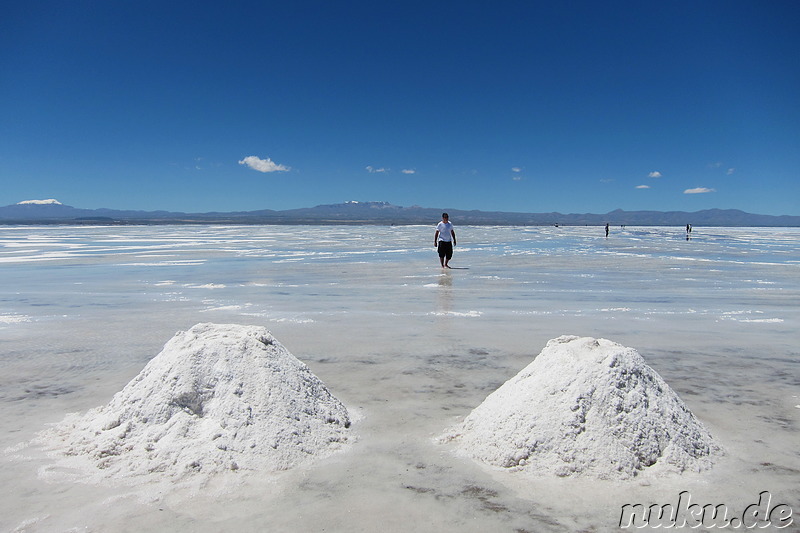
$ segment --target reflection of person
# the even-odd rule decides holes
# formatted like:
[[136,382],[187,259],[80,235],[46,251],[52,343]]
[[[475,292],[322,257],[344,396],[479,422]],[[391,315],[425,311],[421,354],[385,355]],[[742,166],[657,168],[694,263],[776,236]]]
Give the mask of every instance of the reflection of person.
[[448,264],[453,254],[453,248],[456,244],[456,237],[452,223],[449,222],[449,215],[446,213],[442,213],[442,221],[437,224],[433,245],[437,247],[441,265],[444,268],[450,268]]

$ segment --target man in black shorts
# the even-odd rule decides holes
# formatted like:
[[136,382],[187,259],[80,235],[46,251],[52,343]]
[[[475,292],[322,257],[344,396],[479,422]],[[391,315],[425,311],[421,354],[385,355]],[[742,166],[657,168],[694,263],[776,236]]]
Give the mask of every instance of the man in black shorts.
[[449,215],[446,213],[442,213],[442,221],[438,223],[435,234],[433,245],[437,247],[441,265],[444,268],[450,268],[448,264],[453,254],[453,248],[456,244],[456,237],[452,223],[449,222]]

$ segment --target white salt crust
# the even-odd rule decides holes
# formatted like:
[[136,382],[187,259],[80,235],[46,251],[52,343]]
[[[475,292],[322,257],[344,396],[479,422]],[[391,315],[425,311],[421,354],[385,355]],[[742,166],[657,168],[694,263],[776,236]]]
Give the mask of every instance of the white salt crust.
[[73,414],[60,423],[42,432],[36,441],[58,457],[87,458],[88,469],[83,478],[88,481],[118,480],[153,477],[176,480],[194,477],[209,477],[221,472],[242,470],[274,472],[305,464],[338,449],[350,439],[348,410],[305,365],[291,354],[265,328],[239,325],[198,324],[186,332],[178,332],[131,382],[115,395],[108,405],[92,409],[83,415]]
[[547,476],[582,476],[600,479],[630,479],[646,471],[663,474],[706,470],[723,450],[667,383],[648,365],[637,351],[607,340],[572,336],[563,336],[550,341],[534,361],[490,395],[460,423],[438,440],[455,442],[460,453],[493,466]]

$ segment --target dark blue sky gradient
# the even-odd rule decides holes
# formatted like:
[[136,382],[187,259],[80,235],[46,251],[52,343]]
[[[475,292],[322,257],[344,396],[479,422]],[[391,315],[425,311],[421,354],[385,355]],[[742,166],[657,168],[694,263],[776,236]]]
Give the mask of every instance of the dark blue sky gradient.
[[[401,205],[516,211],[606,212],[615,209],[695,210],[718,207],[770,214],[800,214],[800,98],[800,51],[799,40],[800,4],[792,1],[632,2],[392,2],[224,2],[33,2],[5,6],[0,22],[0,205],[50,197],[75,206],[193,211],[281,209],[352,200],[382,200]],[[291,169],[264,173],[238,163],[250,155]]]

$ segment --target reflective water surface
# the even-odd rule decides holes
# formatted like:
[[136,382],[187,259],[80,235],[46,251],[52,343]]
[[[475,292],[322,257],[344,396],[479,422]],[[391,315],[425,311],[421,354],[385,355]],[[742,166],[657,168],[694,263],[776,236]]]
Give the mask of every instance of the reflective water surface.
[[[765,490],[799,513],[800,336],[800,228],[695,228],[688,241],[683,228],[615,227],[607,239],[601,227],[458,227],[459,244],[449,270],[441,269],[433,247],[433,227],[263,226],[0,227],[0,449],[4,450],[0,505],[0,531],[140,531],[145,527],[182,531],[511,531],[616,530],[622,504],[674,504],[680,491],[690,491],[694,501],[743,510]],[[51,462],[34,448],[18,446],[64,415],[107,403],[175,333],[200,322],[262,324],[326,383],[331,391],[362,418],[354,427],[359,440],[351,449],[313,467],[270,476],[242,474],[236,493],[218,493],[210,486],[193,495],[174,493],[133,494],[129,489],[43,479],[37,473]],[[527,365],[550,339],[563,334],[604,337],[638,349],[727,449],[726,457],[713,471],[670,479],[643,478],[625,483],[564,479],[525,479],[460,458],[433,439],[475,407],[492,391]]]

